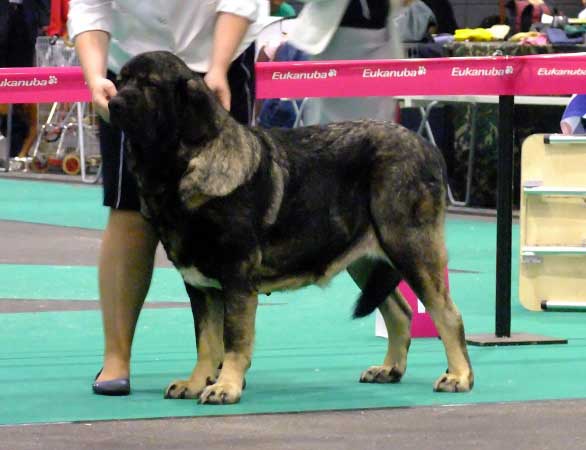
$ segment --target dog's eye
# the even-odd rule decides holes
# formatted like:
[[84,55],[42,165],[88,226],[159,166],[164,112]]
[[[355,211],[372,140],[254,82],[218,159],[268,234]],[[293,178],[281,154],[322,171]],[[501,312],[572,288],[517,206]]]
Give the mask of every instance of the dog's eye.
[[150,87],[152,87],[158,89],[162,87],[162,83],[160,80],[154,81],[149,79],[145,82],[145,86]]
[[153,88],[158,89],[162,87],[163,85],[162,81],[159,79],[154,79],[151,77],[145,76],[143,77],[138,77],[137,80],[139,87],[146,88]]
[[150,73],[152,74],[149,74],[148,79],[147,78],[149,84],[157,88],[162,87],[163,81],[161,77],[159,75]]

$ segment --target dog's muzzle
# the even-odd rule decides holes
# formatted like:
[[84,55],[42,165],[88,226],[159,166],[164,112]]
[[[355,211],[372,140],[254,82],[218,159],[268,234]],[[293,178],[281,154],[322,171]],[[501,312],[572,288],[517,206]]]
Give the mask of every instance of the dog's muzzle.
[[128,126],[131,126],[133,122],[133,118],[136,118],[137,113],[142,110],[144,106],[141,100],[141,93],[138,89],[125,87],[119,91],[109,102],[108,107],[112,123],[124,129]]
[[121,95],[117,95],[111,99],[108,104],[108,107],[112,123],[121,126],[124,124],[124,117],[127,113],[128,106],[126,101]]

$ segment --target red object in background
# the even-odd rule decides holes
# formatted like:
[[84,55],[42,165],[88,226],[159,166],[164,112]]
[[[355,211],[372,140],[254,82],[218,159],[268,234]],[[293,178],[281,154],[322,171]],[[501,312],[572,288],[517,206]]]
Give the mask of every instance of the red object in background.
[[[409,304],[413,313],[411,325],[411,336],[415,338],[428,337],[438,337],[439,335],[431,317],[421,302],[416,295],[405,281],[403,281],[399,284],[398,288],[405,299]],[[449,292],[449,283],[448,272],[446,269],[445,276],[446,285]]]
[[[398,287],[399,290],[411,308],[412,312],[411,329],[411,337],[416,338],[434,338],[440,336],[429,313],[425,310],[424,306],[410,287],[405,281],[401,281]],[[387,330],[382,315],[377,310],[375,322],[375,336],[388,338]],[[444,274],[446,286],[449,292],[449,281],[448,270],[447,267]]]
[[45,33],[49,36],[57,36],[62,37],[67,34],[67,20],[69,5],[69,0],[51,0],[50,21]]

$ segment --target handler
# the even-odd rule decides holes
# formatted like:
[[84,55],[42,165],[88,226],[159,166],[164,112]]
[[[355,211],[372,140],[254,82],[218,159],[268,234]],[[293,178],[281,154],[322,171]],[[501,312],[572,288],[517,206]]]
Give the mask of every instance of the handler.
[[147,51],[160,50],[171,51],[184,60],[191,69],[204,75],[205,82],[238,121],[244,124],[250,123],[254,96],[254,40],[261,24],[255,23],[259,12],[258,0],[199,0],[187,2],[176,0],[145,2],[129,0],[71,0],[68,24],[96,110],[103,120],[100,124],[100,143],[103,165],[104,205],[110,208],[109,219],[102,239],[99,266],[99,287],[105,342],[103,367],[92,386],[94,393],[104,395],[126,395],[130,393],[130,361],[132,341],[138,317],[150,285],[158,240],[152,228],[139,212],[140,205],[135,182],[126,167],[122,134],[108,125],[108,101],[117,93],[113,80],[124,63],[137,54]]

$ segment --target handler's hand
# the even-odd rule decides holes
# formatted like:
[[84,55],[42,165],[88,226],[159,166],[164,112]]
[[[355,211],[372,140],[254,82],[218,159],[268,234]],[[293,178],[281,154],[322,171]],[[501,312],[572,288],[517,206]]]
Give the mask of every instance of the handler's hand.
[[108,103],[112,97],[116,95],[117,91],[113,82],[106,78],[97,78],[88,84],[92,95],[92,101],[96,111],[105,122],[109,122],[109,114]]
[[228,81],[226,72],[224,71],[211,68],[205,76],[204,80],[209,88],[216,96],[224,108],[228,111],[230,111],[231,99],[231,94]]

